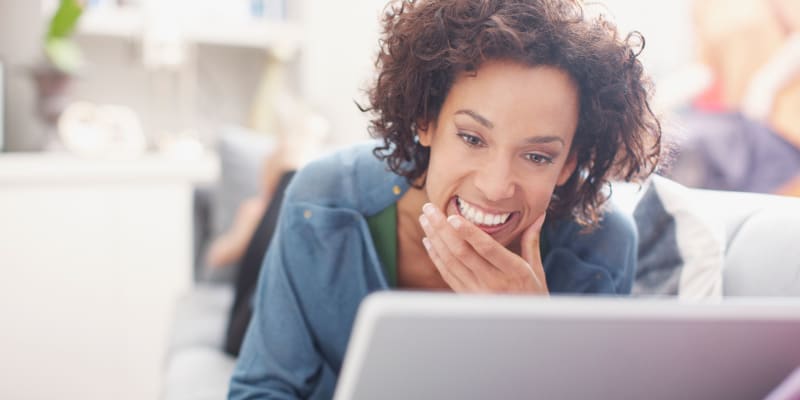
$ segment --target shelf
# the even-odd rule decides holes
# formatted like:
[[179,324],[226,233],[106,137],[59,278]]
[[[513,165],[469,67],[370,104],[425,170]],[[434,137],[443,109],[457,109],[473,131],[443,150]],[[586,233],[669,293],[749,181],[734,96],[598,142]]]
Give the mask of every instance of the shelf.
[[[286,51],[294,51],[299,47],[302,32],[299,26],[292,22],[242,18],[241,20],[230,18],[214,19],[210,17],[186,17],[170,26],[178,27],[176,32],[187,41],[195,43],[262,49],[280,48]],[[79,34],[91,36],[102,36],[135,39],[142,39],[149,17],[141,9],[119,9],[109,8],[89,11],[82,17],[78,30]]]
[[300,45],[301,29],[296,25],[288,22],[251,20],[247,21],[210,21],[203,23],[193,19],[193,23],[186,24],[186,37],[193,42],[209,44],[268,49],[279,47],[286,49],[295,49]]
[[209,154],[193,159],[178,159],[152,153],[133,160],[108,160],[83,158],[67,153],[5,153],[0,156],[0,186],[9,186],[13,184],[27,185],[44,182],[57,183],[77,182],[106,183],[114,183],[138,181],[149,182],[182,181],[197,183],[213,182],[219,175],[219,159],[214,155]]
[[79,22],[78,33],[81,34],[120,37],[126,37],[135,38],[142,35],[144,24],[144,16],[141,10],[132,9],[124,10],[109,9],[107,10],[93,10],[84,14]]

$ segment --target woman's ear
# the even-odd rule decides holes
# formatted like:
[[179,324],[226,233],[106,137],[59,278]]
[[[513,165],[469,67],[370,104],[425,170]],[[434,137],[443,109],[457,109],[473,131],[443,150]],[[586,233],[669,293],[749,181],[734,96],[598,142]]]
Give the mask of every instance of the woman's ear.
[[416,134],[419,142],[422,146],[426,147],[430,147],[432,139],[432,130],[429,123],[425,121],[420,120],[415,123]]
[[575,152],[571,152],[558,177],[557,186],[561,186],[565,184],[569,179],[574,172],[576,168],[577,162],[577,156]]

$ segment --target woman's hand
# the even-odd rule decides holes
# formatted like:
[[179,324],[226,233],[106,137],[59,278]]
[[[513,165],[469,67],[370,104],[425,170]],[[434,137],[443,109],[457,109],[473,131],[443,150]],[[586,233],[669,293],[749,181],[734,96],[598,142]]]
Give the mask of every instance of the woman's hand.
[[539,244],[540,230],[545,218],[545,213],[523,233],[521,240],[521,249],[522,257],[507,249],[482,230],[462,217],[454,215],[447,217],[432,204],[428,203],[423,207],[423,213],[420,217],[420,223],[427,237],[423,238],[423,243],[431,259],[447,284],[456,292],[477,293],[518,293],[549,294],[542,264]]

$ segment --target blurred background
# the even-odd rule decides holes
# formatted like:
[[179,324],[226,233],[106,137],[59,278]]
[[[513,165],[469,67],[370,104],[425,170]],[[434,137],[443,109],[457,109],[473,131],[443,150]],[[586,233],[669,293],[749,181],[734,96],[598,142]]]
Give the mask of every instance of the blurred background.
[[[319,0],[200,1],[86,0],[83,12],[77,19],[75,32],[65,35],[81,53],[68,69],[69,87],[58,108],[63,109],[67,102],[85,101],[98,105],[122,105],[134,112],[151,151],[172,138],[187,135],[209,147],[219,135],[219,127],[233,124],[273,134],[269,121],[276,112],[265,109],[283,90],[329,123],[326,144],[339,145],[366,138],[366,118],[352,103],[363,98],[360,91],[371,77],[373,56],[377,47],[378,19],[385,2],[380,0],[350,0],[346,2],[327,2]],[[51,19],[59,5],[58,0],[26,1],[3,0],[0,52],[6,76],[3,150],[12,152],[42,150],[51,142],[42,120],[35,73],[53,62],[46,50]],[[688,0],[680,0],[668,5],[609,0],[593,9],[613,15],[623,31],[637,30],[646,33],[648,50],[643,55],[651,74],[658,80],[693,60],[694,45]]]
[[[367,117],[354,102],[365,104],[363,91],[372,76],[384,0],[0,0],[0,272],[0,353],[5,356],[0,368],[0,397],[17,399],[62,398],[135,399],[169,397],[168,383],[182,380],[181,375],[170,375],[175,336],[174,313],[180,297],[198,284],[229,284],[236,276],[236,266],[282,174],[325,152],[368,138]],[[671,151],[663,174],[691,187],[792,195],[800,195],[800,49],[800,2],[793,0],[658,0],[589,2],[589,14],[606,14],[624,32],[640,31],[647,41],[642,59],[655,87],[654,109],[662,118]]]

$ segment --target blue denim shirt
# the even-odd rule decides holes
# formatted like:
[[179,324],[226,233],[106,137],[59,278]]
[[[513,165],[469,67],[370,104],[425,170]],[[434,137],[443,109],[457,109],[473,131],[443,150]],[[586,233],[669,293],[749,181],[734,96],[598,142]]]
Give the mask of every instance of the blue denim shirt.
[[[409,187],[405,179],[387,170],[386,165],[371,154],[375,141],[344,150],[312,163],[298,173],[286,191],[277,229],[265,258],[254,300],[254,310],[230,384],[229,399],[249,399],[332,398],[359,303],[371,292],[388,289],[387,281],[374,246],[365,217],[376,214],[399,199]],[[636,261],[637,237],[631,216],[609,210],[598,229],[589,234],[580,234],[581,227],[568,220],[548,222],[542,231],[549,250],[543,263],[549,288],[552,293],[591,293],[626,294],[630,292]]]

